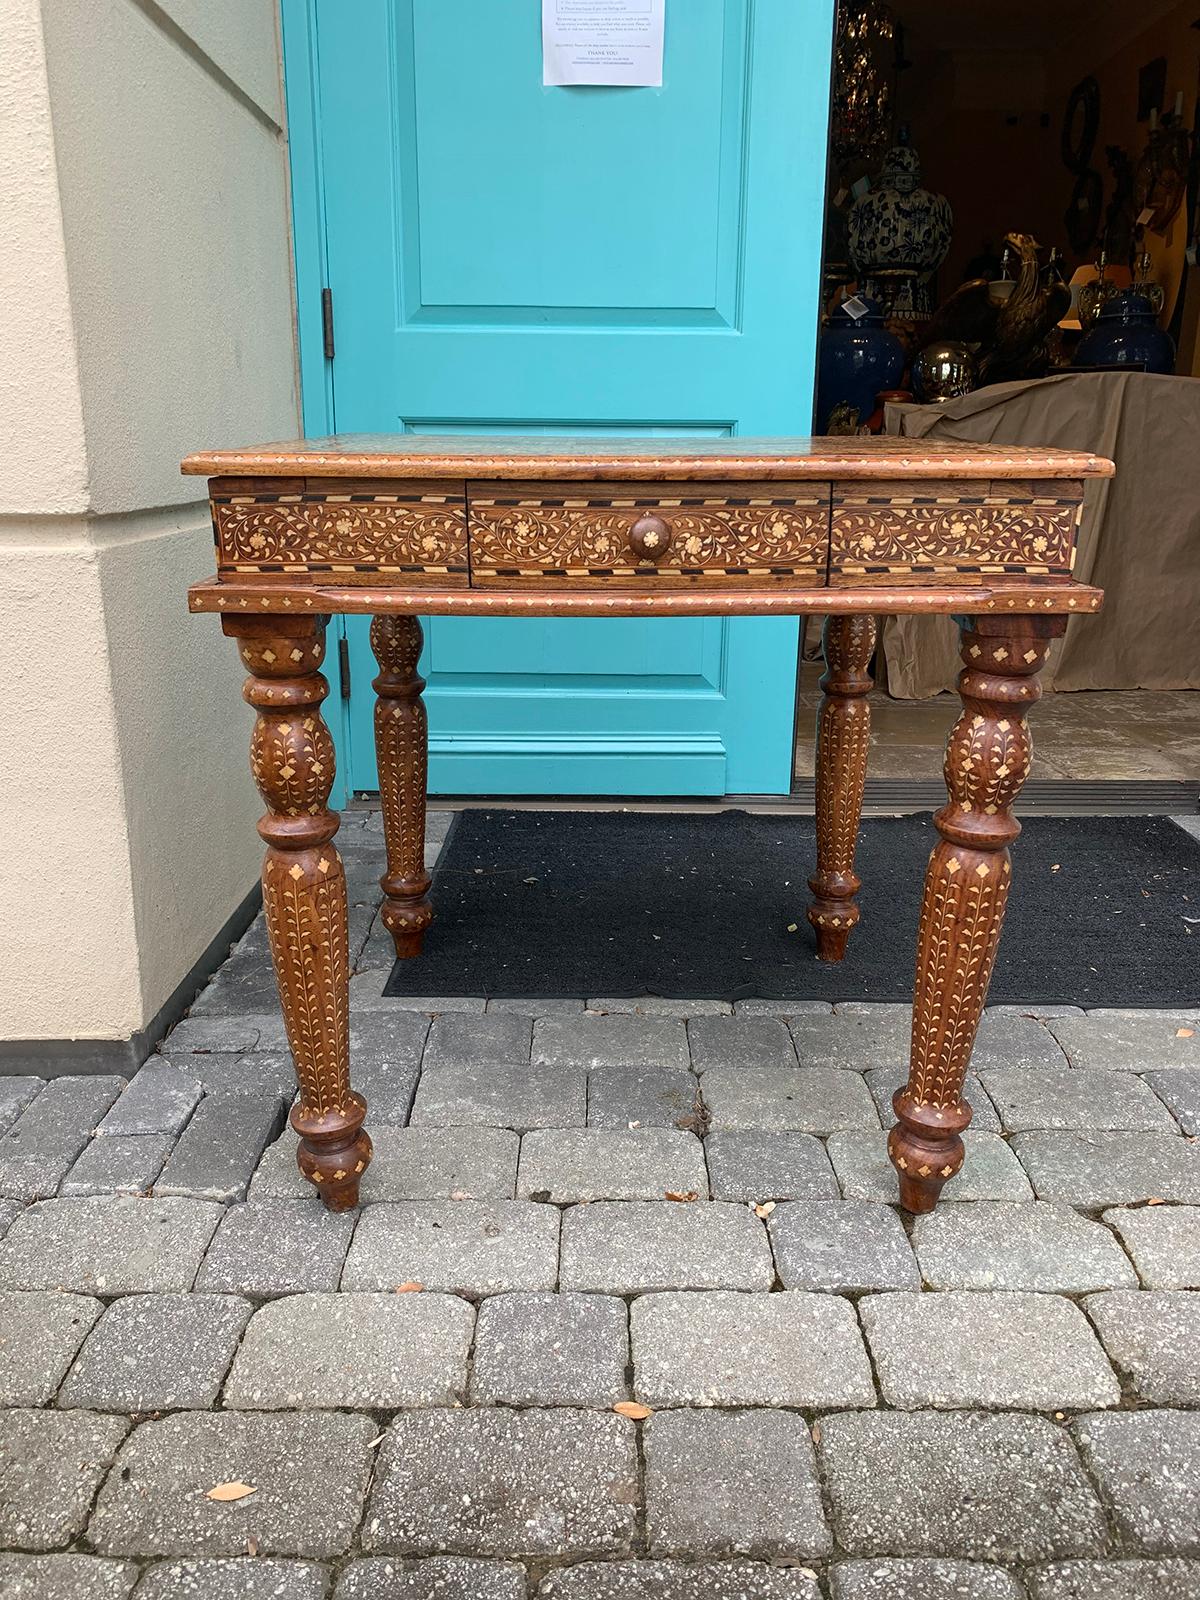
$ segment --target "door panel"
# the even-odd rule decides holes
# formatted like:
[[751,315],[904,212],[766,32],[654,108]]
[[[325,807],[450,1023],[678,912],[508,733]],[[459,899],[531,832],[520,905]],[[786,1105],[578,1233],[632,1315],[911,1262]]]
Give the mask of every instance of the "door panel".
[[[671,94],[653,95],[589,88],[562,91],[541,89],[537,8],[492,3],[469,8],[470,48],[462,52],[462,8],[407,2],[391,13],[398,32],[394,97],[398,127],[418,134],[399,182],[402,236],[415,244],[406,260],[404,315],[415,320],[575,327],[703,322],[714,326],[733,316],[737,270],[740,132],[746,79],[747,18],[744,9],[688,0],[689,17],[671,36]],[[579,170],[579,151],[604,151],[604,160]],[[463,248],[463,219],[482,248]]]
[[[538,6],[504,0],[308,0],[316,44],[316,112],[325,208],[327,274],[337,315],[331,402],[337,431],[769,434],[807,432],[811,417],[833,0],[680,0],[669,0],[663,89],[543,88]],[[789,787],[797,623],[775,618],[629,621],[434,620],[427,628],[432,789],[444,792],[653,793],[779,792]],[[366,628],[351,621],[350,784],[375,786]]]

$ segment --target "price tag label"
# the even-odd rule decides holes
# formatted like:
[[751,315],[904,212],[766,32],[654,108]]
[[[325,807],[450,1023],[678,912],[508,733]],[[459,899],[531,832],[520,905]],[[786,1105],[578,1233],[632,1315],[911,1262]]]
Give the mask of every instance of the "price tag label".
[[1138,216],[1136,220],[1136,225],[1140,227],[1146,227],[1152,220],[1155,213],[1153,207],[1146,207]]
[[870,308],[860,297],[855,296],[843,302],[842,309],[856,321],[869,313]]
[[851,193],[855,199],[860,199],[869,192],[871,186],[869,177],[863,176],[854,183],[851,188]]

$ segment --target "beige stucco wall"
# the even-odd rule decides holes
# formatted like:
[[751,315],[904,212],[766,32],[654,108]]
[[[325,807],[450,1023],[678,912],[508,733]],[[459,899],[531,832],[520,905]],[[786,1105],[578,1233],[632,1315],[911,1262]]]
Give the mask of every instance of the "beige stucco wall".
[[0,302],[5,308],[5,337],[0,369],[0,513],[33,509],[49,513],[79,511],[86,508],[86,475],[82,413],[67,278],[38,0],[0,0],[0,202],[8,244],[0,252]]
[[274,0],[0,0],[0,183],[17,235],[0,254],[0,302],[16,308],[15,352],[0,355],[0,595],[17,671],[6,714],[5,833],[20,849],[2,865],[0,1039],[127,1038],[152,1018],[253,884],[261,851],[253,825],[259,810],[246,770],[247,721],[234,649],[213,620],[187,615],[186,583],[211,571],[211,538],[197,482],[178,476],[180,455],[203,444],[294,434],[298,412],[278,47]]

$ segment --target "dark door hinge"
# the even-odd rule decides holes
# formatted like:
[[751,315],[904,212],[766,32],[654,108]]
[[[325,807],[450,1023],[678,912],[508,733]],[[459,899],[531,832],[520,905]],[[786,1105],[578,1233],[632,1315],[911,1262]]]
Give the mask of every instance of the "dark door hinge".
[[341,698],[348,701],[351,697],[351,671],[348,641],[344,636],[338,639],[338,655]]
[[325,359],[332,360],[335,354],[333,310],[333,296],[331,288],[324,287],[321,293],[323,341],[323,350]]

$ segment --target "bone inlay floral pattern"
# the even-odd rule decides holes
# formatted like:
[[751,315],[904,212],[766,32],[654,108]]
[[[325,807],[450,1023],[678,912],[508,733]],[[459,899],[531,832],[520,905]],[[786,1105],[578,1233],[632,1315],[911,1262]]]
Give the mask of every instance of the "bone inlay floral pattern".
[[[723,494],[684,495],[641,485],[607,486],[604,495],[581,495],[577,486],[523,486],[469,486],[472,575],[478,581],[503,583],[506,579],[571,575],[582,579],[651,576],[720,579],[739,575],[772,581],[806,576],[823,583],[828,533],[828,495],[813,493],[812,486],[771,485],[771,493],[754,497],[744,484]],[[657,524],[636,546],[634,526],[649,513]]]
[[836,581],[885,581],[895,573],[920,571],[938,575],[975,575],[980,579],[993,573],[1068,574],[1071,568],[1081,506],[1079,496],[1062,499],[939,498],[936,502],[921,501],[910,494],[895,499],[849,495],[835,498],[831,529],[831,571]]
[[[224,474],[209,482],[220,570],[189,592],[191,610],[218,612],[249,673],[243,694],[257,712],[250,761],[264,804],[264,905],[280,1000],[301,1093],[290,1119],[300,1138],[298,1166],[332,1209],[354,1207],[371,1153],[363,1100],[351,1087],[347,889],[330,805],[336,756],[322,714],[325,623],[331,614],[370,614],[377,663],[375,720],[385,834],[384,918],[400,958],[417,959],[436,908],[423,858],[427,739],[418,616],[827,616],[817,770],[817,855],[808,917],[817,956],[839,961],[859,922],[855,852],[867,768],[872,657],[879,615],[920,612],[958,616],[962,637],[961,714],[946,747],[947,803],[938,814],[917,929],[911,1063],[887,1143],[905,1208],[927,1212],[962,1164],[971,1109],[962,1092],[1013,879],[1014,808],[1033,751],[1026,716],[1038,699],[1038,675],[1053,640],[1100,608],[1102,593],[1070,578],[1085,478],[1111,475],[1111,463],[1086,454],[886,439],[780,440],[354,437],[206,452],[183,463],[185,472]],[[778,670],[794,676],[794,654]]]
[[426,495],[312,494],[213,497],[212,509],[220,569],[231,574],[312,571],[338,574],[343,581],[352,581],[355,575],[388,573],[415,579],[424,572],[441,583],[460,578],[465,585],[467,570],[467,541],[464,499],[434,492]]

